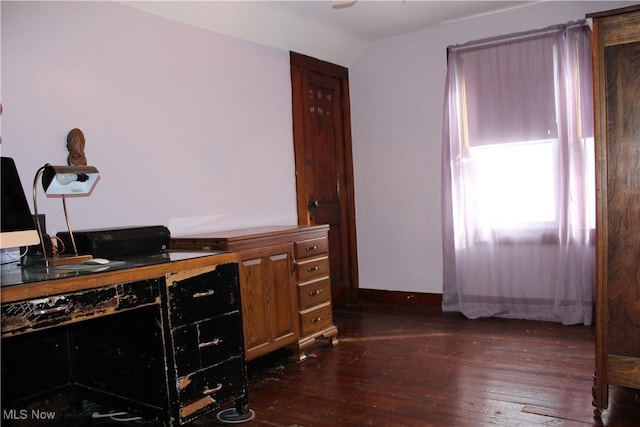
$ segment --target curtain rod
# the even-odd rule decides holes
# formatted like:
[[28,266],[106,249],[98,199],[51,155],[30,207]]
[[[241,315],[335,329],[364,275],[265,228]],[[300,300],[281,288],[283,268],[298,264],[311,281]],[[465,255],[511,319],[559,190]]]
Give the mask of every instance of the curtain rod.
[[513,41],[517,41],[551,34],[563,32],[570,28],[574,28],[588,26],[587,20],[584,19],[576,21],[572,21],[565,24],[561,24],[552,26],[537,30],[533,30],[506,35],[487,38],[477,40],[458,45],[452,45],[447,47],[447,50],[451,52],[464,50],[468,50],[490,46]]

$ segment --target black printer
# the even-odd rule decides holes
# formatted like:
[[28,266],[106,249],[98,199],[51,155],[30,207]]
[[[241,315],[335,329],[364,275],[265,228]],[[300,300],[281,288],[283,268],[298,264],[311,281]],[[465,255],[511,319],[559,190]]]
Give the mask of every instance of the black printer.
[[[135,255],[163,253],[169,248],[170,233],[168,227],[156,225],[157,226],[142,226],[119,228],[98,229],[73,231],[73,235],[78,253],[82,255],[91,255],[95,258],[105,258],[110,259]],[[56,233],[64,245],[64,254],[70,254],[74,252],[69,231]]]

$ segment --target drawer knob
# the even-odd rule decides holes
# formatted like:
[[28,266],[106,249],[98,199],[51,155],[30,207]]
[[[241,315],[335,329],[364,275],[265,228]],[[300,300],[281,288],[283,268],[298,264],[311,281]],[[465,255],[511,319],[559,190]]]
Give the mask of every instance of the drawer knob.
[[204,342],[199,344],[199,348],[205,348],[219,345],[222,341],[222,340],[218,338],[214,338],[216,339],[206,342]]
[[211,389],[207,386],[203,389],[202,394],[207,396],[215,393],[221,390],[222,388],[222,384],[218,383],[215,388]]
[[313,245],[315,246],[306,247],[306,251],[314,251],[318,249],[319,247],[317,245]]
[[324,291],[321,289],[317,289],[319,290],[314,290],[309,292],[309,296],[314,297],[322,293]]
[[202,292],[198,292],[194,294],[193,293],[193,298],[200,298],[210,296],[212,296],[215,292],[213,289]]
[[307,272],[313,272],[319,270],[320,270],[320,266],[313,266],[315,267],[311,267],[307,268]]
[[314,324],[319,322],[323,320],[323,317],[321,316],[317,317],[316,317],[312,319],[311,318],[311,323],[315,323]]

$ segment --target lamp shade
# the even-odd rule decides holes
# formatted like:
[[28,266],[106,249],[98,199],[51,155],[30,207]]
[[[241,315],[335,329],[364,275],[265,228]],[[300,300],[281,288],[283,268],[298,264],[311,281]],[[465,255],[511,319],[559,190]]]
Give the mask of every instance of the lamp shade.
[[45,165],[42,175],[42,184],[46,195],[80,195],[89,194],[95,185],[99,177],[99,172],[94,166],[59,166]]

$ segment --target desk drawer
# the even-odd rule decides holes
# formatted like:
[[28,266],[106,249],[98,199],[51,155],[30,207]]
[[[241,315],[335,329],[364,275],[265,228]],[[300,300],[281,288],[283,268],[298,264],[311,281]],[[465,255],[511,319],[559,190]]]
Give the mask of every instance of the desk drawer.
[[306,310],[314,306],[331,301],[331,286],[329,276],[318,280],[298,285],[298,297],[300,310]]
[[226,266],[234,269],[235,265],[225,264],[219,266],[213,271],[178,281],[168,282],[168,301],[170,324],[174,328],[240,309],[239,284],[234,274],[228,274]]
[[77,320],[106,315],[121,311],[159,303],[158,280],[152,280],[115,285],[104,288],[12,303],[2,305],[1,312],[2,336],[74,322]]
[[328,247],[328,240],[325,236],[320,238],[318,238],[295,242],[295,255],[297,259],[307,258],[327,253]]
[[329,260],[327,256],[316,258],[297,262],[298,276],[298,281],[302,282],[329,275]]
[[246,372],[243,357],[238,357],[187,376],[177,379],[180,407],[180,416],[181,422],[186,422],[194,418],[199,414],[218,407],[231,399],[238,398],[246,394]]
[[239,310],[231,313],[186,326],[178,328],[172,332],[175,350],[175,359],[178,377],[222,362],[235,357],[241,357],[243,353],[242,328]]
[[332,308],[330,302],[311,310],[301,312],[300,314],[302,333],[303,336],[309,335],[328,327],[333,324],[332,315]]

